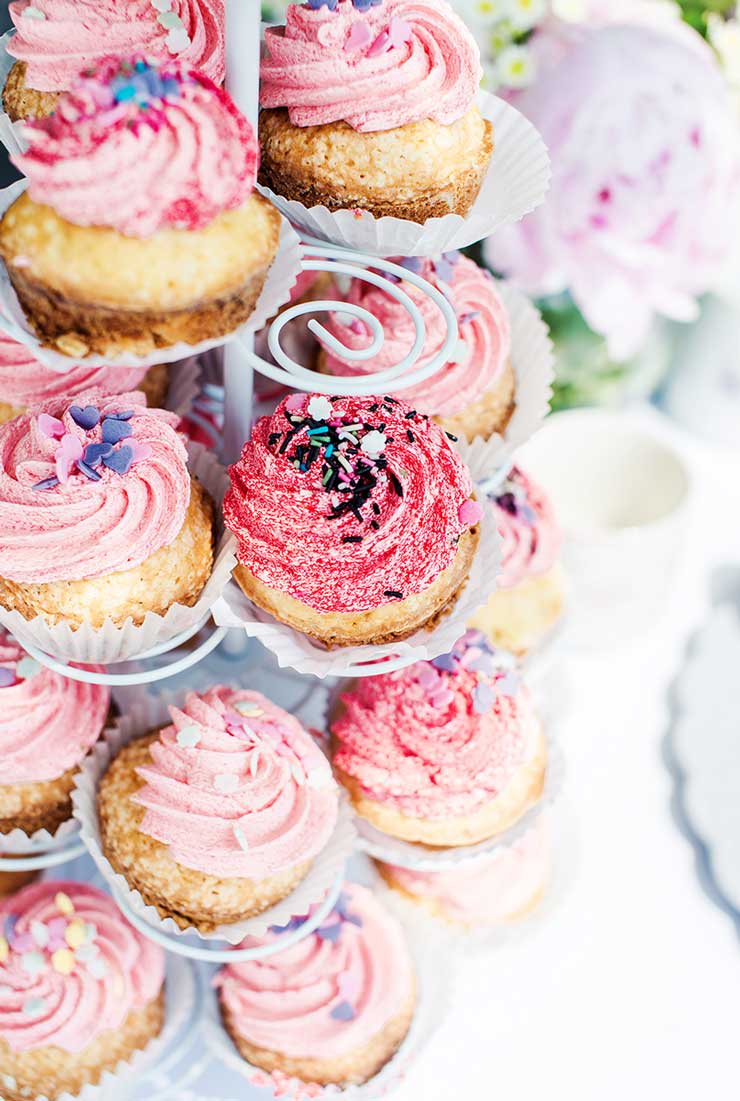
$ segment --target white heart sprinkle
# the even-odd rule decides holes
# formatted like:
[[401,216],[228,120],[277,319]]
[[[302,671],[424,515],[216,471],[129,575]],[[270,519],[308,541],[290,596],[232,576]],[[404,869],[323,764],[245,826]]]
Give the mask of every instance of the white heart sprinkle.
[[30,929],[34,942],[41,948],[45,948],[49,942],[50,936],[48,927],[39,921],[32,921]]
[[242,850],[248,851],[248,844],[244,834],[242,830],[239,826],[233,826],[233,832],[235,837],[238,843]]
[[331,401],[326,396],[314,396],[309,400],[308,407],[308,412],[310,417],[316,420],[325,420],[331,417],[333,409]]
[[386,443],[386,436],[381,432],[376,430],[372,430],[363,437],[360,445],[363,452],[373,458],[378,458],[384,450]]
[[40,997],[33,997],[26,999],[23,1005],[23,1013],[29,1016],[36,1016],[43,1012],[46,1007],[46,1003],[44,999]]
[[170,30],[165,40],[168,50],[172,53],[179,53],[185,50],[192,44],[189,36],[184,28],[175,28]]
[[24,953],[21,957],[21,965],[24,971],[33,976],[45,970],[46,970],[46,959],[40,952],[32,951]]
[[219,774],[214,779],[214,787],[219,791],[227,793],[236,791],[239,786],[239,781],[238,777],[232,774]]
[[186,748],[192,748],[198,745],[201,739],[201,728],[194,724],[191,724],[180,729],[177,734],[176,739],[179,746]]
[[41,10],[33,5],[29,5],[22,13],[24,17],[44,21],[46,17],[45,13]]

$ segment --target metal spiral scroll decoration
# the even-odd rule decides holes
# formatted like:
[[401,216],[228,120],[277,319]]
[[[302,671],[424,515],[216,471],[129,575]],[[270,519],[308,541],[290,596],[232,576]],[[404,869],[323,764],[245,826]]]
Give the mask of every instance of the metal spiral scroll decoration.
[[[303,315],[338,311],[363,321],[369,328],[372,340],[368,347],[361,349],[348,348],[314,318],[307,322],[308,329],[330,350],[347,361],[363,362],[376,356],[382,349],[385,337],[382,325],[375,316],[362,306],[335,300],[317,300],[288,306],[272,321],[268,331],[268,347],[276,363],[270,363],[250,351],[247,356],[253,368],[276,382],[302,390],[325,394],[362,396],[403,390],[429,378],[450,360],[458,338],[458,326],[455,311],[446,296],[419,275],[387,259],[303,240],[301,248],[303,270],[341,275],[364,280],[381,289],[404,307],[414,323],[415,337],[411,350],[395,365],[368,375],[333,377],[308,368],[294,360],[281,346],[280,339],[286,325]],[[402,287],[377,271],[368,269],[377,269],[413,285],[429,297],[441,311],[447,327],[446,338],[436,354],[420,367],[417,362],[424,346],[426,332],[423,318],[418,307]]]

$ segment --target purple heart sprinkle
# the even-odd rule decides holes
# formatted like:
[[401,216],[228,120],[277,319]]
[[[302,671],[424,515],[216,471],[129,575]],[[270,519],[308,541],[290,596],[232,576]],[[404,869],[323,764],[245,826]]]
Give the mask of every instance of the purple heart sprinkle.
[[77,469],[89,479],[93,481],[97,481],[101,480],[101,475],[91,467],[82,459],[77,461]]
[[328,941],[331,943],[336,943],[340,937],[342,927],[341,922],[337,921],[335,924],[322,926],[316,930],[320,939]]
[[432,659],[431,664],[438,670],[448,672],[455,672],[457,668],[458,662],[456,658],[453,654],[444,654]]
[[133,434],[130,425],[126,422],[106,417],[102,424],[102,436],[103,442],[110,444],[114,444],[124,439],[129,437]]
[[13,671],[4,666],[0,666],[0,688],[8,687],[14,685],[16,682],[16,677]]
[[422,269],[422,259],[418,257],[406,257],[400,260],[400,266],[414,273],[419,274]]
[[330,1013],[331,1018],[337,1020],[346,1022],[355,1019],[355,1012],[352,1006],[347,1001],[342,1001],[333,1008]]
[[127,445],[123,445],[109,455],[102,457],[103,464],[109,469],[120,475],[125,475],[130,469],[133,461],[134,455],[133,449]]
[[88,431],[97,426],[100,420],[100,412],[95,406],[87,406],[83,408],[73,404],[68,411],[73,421],[83,430]]
[[121,412],[107,412],[105,415],[106,419],[110,419],[122,421],[128,421],[132,419],[135,411],[131,410]]
[[84,462],[89,466],[94,468],[99,465],[103,458],[113,453],[113,448],[111,444],[105,443],[95,443],[87,445],[83,455]]
[[35,490],[44,490],[56,487],[60,484],[59,480],[56,476],[52,476],[36,483],[31,487]]

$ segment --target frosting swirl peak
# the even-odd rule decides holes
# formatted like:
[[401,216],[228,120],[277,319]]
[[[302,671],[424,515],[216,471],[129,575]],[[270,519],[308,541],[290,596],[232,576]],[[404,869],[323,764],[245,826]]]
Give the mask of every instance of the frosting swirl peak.
[[384,0],[361,11],[349,0],[340,0],[332,6],[288,5],[285,27],[268,28],[265,35],[266,55],[262,60],[260,102],[264,108],[287,107],[292,125],[311,126],[343,121],[357,131],[382,131],[429,118],[447,126],[462,117],[473,104],[482,75],[478,48],[472,34],[444,0]]
[[142,393],[133,393],[110,397],[91,390],[78,397],[79,405],[57,399],[0,426],[0,576],[22,583],[37,583],[98,577],[139,565],[161,547],[173,541],[182,526],[190,498],[190,483],[185,446],[175,429],[178,419],[173,413],[146,408]]
[[127,61],[109,57],[77,80],[70,91],[60,97],[54,115],[26,124],[29,151],[14,161],[28,179],[28,192],[33,201],[51,206],[63,219],[80,226],[107,226],[127,236],[145,238],[164,228],[195,230],[205,227],[221,212],[239,207],[251,195],[256,179],[258,148],[252,127],[224,91],[198,72],[174,62],[152,65],[138,57]]
[[46,881],[29,886],[0,902],[0,1036],[15,1053],[51,1046],[70,1052],[82,1052],[101,1032],[119,1028],[129,1011],[143,1008],[158,996],[164,979],[164,952],[128,924],[109,895],[83,883]]
[[515,465],[503,483],[490,493],[489,498],[495,507],[497,526],[502,543],[501,572],[497,580],[503,590],[516,586],[526,579],[546,573],[555,564],[560,548],[560,532],[551,502],[542,489]]
[[191,692],[182,710],[171,706],[172,725],[165,727],[149,748],[153,764],[137,770],[145,784],[133,798],[147,809],[140,830],[169,847],[173,860],[186,867],[224,878],[233,877],[263,878],[314,858],[326,844],[334,828],[338,811],[338,790],[325,757],[300,722],[257,692],[218,686],[201,696]]

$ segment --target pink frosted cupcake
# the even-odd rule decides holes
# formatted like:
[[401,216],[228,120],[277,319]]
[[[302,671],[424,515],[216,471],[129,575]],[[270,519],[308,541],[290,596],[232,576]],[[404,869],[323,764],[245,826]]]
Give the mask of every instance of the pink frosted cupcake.
[[478,47],[470,31],[444,0],[390,0],[356,5],[350,0],[321,5],[289,4],[285,26],[267,29],[261,71],[259,132],[262,154],[259,181],[286,199],[333,210],[365,210],[377,217],[392,216],[424,224],[427,219],[455,213],[465,217],[477,196],[493,150],[492,128],[479,111],[475,101],[482,74]]
[[[412,963],[401,926],[367,888],[346,882],[337,904],[322,926],[297,944],[267,958],[228,965],[215,978],[224,1024],[239,1052],[248,1063],[271,1074],[274,1087],[286,1086],[291,1077],[306,1083],[346,1086],[363,1083],[374,1076],[394,1055],[408,1032],[415,1009],[415,977]],[[251,938],[245,944],[273,943],[282,931],[276,928],[262,942]]]
[[47,881],[25,888],[0,903],[0,1047],[0,1091],[5,1101],[24,1101],[36,1097],[76,1096],[86,1085],[96,1085],[106,1071],[115,1071],[119,1063],[129,1060],[161,1032],[164,1019],[164,951],[133,929],[109,896],[91,886],[75,882]]
[[547,747],[541,724],[517,672],[496,664],[497,658],[480,632],[468,631],[450,654],[391,673],[357,680],[344,692],[330,719],[334,772],[348,791],[356,812],[388,835],[432,846],[456,846],[473,844],[498,834],[516,822],[542,796],[547,760]]
[[201,73],[177,62],[154,65],[139,57],[113,57],[86,71],[61,98],[53,115],[25,125],[29,151],[15,159],[29,186],[7,209],[0,222],[0,249],[28,322],[44,344],[78,361],[94,353],[109,361],[130,354],[146,356],[181,342],[192,345],[226,336],[251,316],[277,248],[281,222],[276,209],[254,191],[259,153],[255,132],[227,94]]
[[[449,298],[457,316],[460,337],[452,360],[426,381],[402,390],[401,397],[420,412],[432,416],[448,431],[471,440],[478,435],[486,439],[504,431],[515,405],[515,376],[510,362],[511,336],[507,310],[489,273],[455,251],[441,256],[436,260],[402,259],[396,261],[423,277]],[[371,359],[356,361],[342,359],[324,348],[319,354],[319,367],[323,372],[342,376],[363,375],[385,370],[401,361],[410,352],[417,334],[409,312],[388,293],[358,278],[352,282],[344,301],[365,308],[381,322],[385,338],[381,351]],[[429,297],[409,282],[401,286],[420,310],[425,326],[425,344],[414,368],[424,366],[439,352],[448,332],[442,313]],[[333,312],[325,326],[346,348],[363,349],[373,341],[369,328],[362,320]],[[336,290],[326,297],[337,298]]]
[[312,863],[331,837],[338,815],[338,791],[326,759],[299,721],[258,693],[219,686],[200,696],[190,693],[182,710],[171,706],[172,724],[129,743],[115,756],[99,785],[98,806],[103,849],[111,864],[148,903],[184,927],[194,925],[203,932],[256,915],[286,896],[306,875]]
[[41,615],[50,626],[63,621],[75,631],[85,623],[98,630],[109,620],[121,627],[129,620],[142,625],[148,612],[164,615],[173,604],[194,605],[211,574],[213,562],[213,502],[197,480],[190,477],[187,452],[176,427],[180,420],[172,413],[147,408],[140,393],[110,397],[89,390],[73,402],[60,398],[0,426],[0,605],[30,620]]
[[488,495],[496,510],[497,524],[502,541],[502,568],[497,587],[486,605],[475,614],[470,624],[485,632],[495,645],[521,656],[536,647],[560,618],[564,603],[564,590],[562,572],[558,561],[561,539],[552,504],[542,489],[517,467],[513,467],[505,481]]
[[62,396],[73,399],[86,390],[95,389],[110,394],[139,390],[145,394],[148,406],[162,406],[167,393],[169,368],[165,364],[149,368],[95,367],[76,366],[63,373],[52,370],[34,357],[28,348],[0,331],[0,423],[10,420],[31,408]]
[[542,814],[522,837],[509,847],[501,847],[486,855],[468,860],[440,871],[426,870],[420,871],[376,861],[378,869],[387,883],[406,898],[423,907],[434,916],[453,925],[468,928],[503,926],[528,916],[541,902],[549,877],[551,861],[551,836],[547,816]]
[[19,828],[29,835],[43,829],[52,834],[72,815],[71,793],[79,764],[102,731],[110,708],[110,693],[106,687],[79,682],[59,675],[30,658],[7,632],[0,628],[0,835]]
[[68,91],[81,70],[97,63],[108,54],[125,55],[140,53],[160,61],[175,59],[202,71],[218,85],[224,81],[224,0],[126,0],[15,0],[9,8],[16,32],[8,44],[8,53],[17,60],[8,76],[3,93],[3,106],[13,120],[46,116],[55,110],[60,93]]

